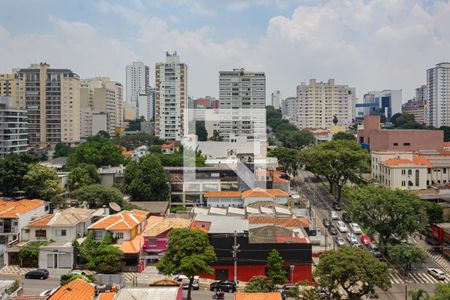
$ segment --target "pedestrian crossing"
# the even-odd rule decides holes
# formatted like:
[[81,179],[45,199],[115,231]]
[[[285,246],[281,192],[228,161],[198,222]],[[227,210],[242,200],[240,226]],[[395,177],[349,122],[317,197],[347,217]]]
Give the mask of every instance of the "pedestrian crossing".
[[450,283],[450,275],[446,273],[445,280],[439,280],[435,278],[426,272],[412,272],[408,273],[408,278],[406,281],[404,278],[398,271],[391,269],[389,271],[389,278],[392,285],[405,284],[407,280],[409,282],[407,283],[415,282],[413,283],[429,284],[446,283]]
[[0,269],[0,274],[17,275],[23,275],[28,272],[34,270],[34,268],[21,268],[17,265],[7,265]]
[[125,281],[128,282],[132,283],[135,279],[136,278],[137,278],[140,273],[136,272],[124,272],[123,274],[125,278]]
[[450,270],[450,264],[441,254],[434,251],[430,249],[427,249],[426,251],[431,259],[437,264],[444,270]]

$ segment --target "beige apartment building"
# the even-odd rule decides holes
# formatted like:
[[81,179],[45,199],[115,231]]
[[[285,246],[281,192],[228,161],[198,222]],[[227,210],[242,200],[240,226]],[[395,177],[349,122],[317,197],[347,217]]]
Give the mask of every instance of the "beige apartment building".
[[18,77],[14,71],[9,74],[0,74],[0,97],[9,97],[9,107],[14,108],[23,109],[26,107],[25,100],[25,94],[23,81]]
[[113,81],[107,77],[95,77],[97,78],[81,80],[80,99],[80,131],[81,137],[86,138],[96,134],[100,131],[105,130],[112,136],[119,132],[123,129],[124,108],[123,95],[123,86],[118,82]]

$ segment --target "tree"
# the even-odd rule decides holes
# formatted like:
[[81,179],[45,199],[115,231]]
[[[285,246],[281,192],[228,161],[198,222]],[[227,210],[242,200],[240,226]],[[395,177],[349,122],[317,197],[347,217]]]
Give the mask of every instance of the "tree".
[[170,233],[167,248],[162,258],[157,264],[158,270],[166,274],[183,274],[189,278],[189,282],[187,299],[191,300],[191,293],[194,276],[202,273],[207,274],[213,273],[210,264],[216,260],[214,249],[210,244],[208,237],[203,231],[186,228],[181,229],[173,229]]
[[142,115],[141,117],[134,120],[129,121],[127,126],[126,131],[140,131],[141,129],[141,122],[144,122],[145,120],[145,119]]
[[439,129],[444,131],[444,140],[445,142],[449,142],[450,140],[450,126],[441,126]]
[[205,122],[203,121],[196,121],[196,134],[198,137],[198,141],[207,141],[208,135],[208,133],[205,127]]
[[100,136],[96,136],[91,138],[86,142],[82,144],[73,150],[70,154],[68,158],[68,163],[69,169],[71,169],[82,163],[87,164],[92,164],[98,167],[105,166],[117,166],[123,162],[122,149],[114,144],[112,140]]
[[377,232],[379,235],[379,239],[383,251],[389,242],[397,242],[404,239],[411,233],[422,230],[426,221],[425,209],[426,205],[422,200],[408,191],[400,190],[391,190],[381,186],[367,185],[366,186],[352,187],[345,190],[344,194],[349,203],[348,211],[353,220],[366,228],[370,236]]
[[211,139],[213,141],[223,141],[223,138],[224,137],[220,136],[220,131],[218,130],[213,130],[213,135]]
[[29,166],[33,164],[38,162],[40,160],[35,156],[24,154],[19,154],[13,153],[7,155],[2,159],[0,159],[0,192],[2,192],[4,196],[12,196],[14,192],[20,191],[24,189],[24,175],[28,172]]
[[37,198],[45,200],[49,200],[53,197],[58,194],[59,190],[59,186],[58,177],[57,173],[53,169],[37,164],[32,164],[24,177],[25,191],[28,197],[33,198]]
[[139,132],[132,134],[128,134],[124,136],[119,138],[118,143],[120,146],[124,147],[128,150],[132,150],[144,145],[148,147],[155,145],[160,145],[164,144],[164,140],[160,139],[160,138],[150,134],[143,132]]
[[388,256],[394,261],[402,267],[405,273],[412,270],[410,269],[414,263],[423,263],[427,256],[426,252],[422,249],[414,245],[406,243],[401,243],[388,247]]
[[432,300],[446,300],[450,299],[450,283],[440,283],[436,286],[434,297],[433,295]]
[[411,299],[414,300],[429,300],[430,298],[427,292],[424,290],[417,288],[416,288],[411,291],[410,290]]
[[93,260],[89,262],[89,267],[93,266],[93,269],[98,273],[110,274],[117,273],[121,271],[121,261],[123,254],[121,250],[117,247],[113,245],[109,244],[104,244],[100,243],[97,248],[94,255]]
[[81,263],[88,263],[88,262],[93,260],[93,256],[95,255],[93,250],[95,250],[97,246],[97,243],[95,239],[94,233],[91,229],[91,231],[89,231],[85,239],[81,245],[79,245],[79,247]]
[[336,115],[334,115],[333,120],[333,124],[336,126],[338,123],[338,119]]
[[435,224],[443,222],[444,220],[443,214],[444,214],[443,208],[438,204],[433,202],[429,202],[427,206],[426,211],[427,216],[429,225],[430,224]]
[[299,131],[298,130],[294,131],[288,132],[284,140],[284,146],[291,148],[301,149],[307,146],[312,145],[316,142],[316,140],[314,134],[308,131]]
[[70,146],[64,143],[57,143],[55,146],[54,152],[53,154],[53,158],[64,157],[68,157],[70,153],[71,149]]
[[265,276],[253,276],[247,284],[244,291],[247,293],[263,293],[272,292],[273,290],[273,283],[270,279]]
[[335,140],[328,142],[324,142],[312,147],[307,148],[301,151],[300,159],[305,168],[317,176],[322,176],[328,181],[330,193],[334,193],[338,202],[341,198],[342,188],[349,182],[356,184],[365,184],[362,174],[369,171],[370,161],[370,157],[366,150],[362,149],[355,141],[343,140]]
[[139,161],[134,161],[128,164],[124,174],[124,186],[126,193],[129,193],[132,199],[136,201],[163,201],[168,199],[170,191],[169,180],[167,175],[158,157],[154,155],[146,155],[141,157]]
[[368,250],[348,246],[344,246],[336,250],[328,251],[321,254],[321,257],[314,274],[317,281],[328,293],[336,298],[340,299],[338,290],[345,291],[347,299],[360,299],[363,295],[375,294],[375,286],[385,291],[391,286],[387,264],[376,259]]
[[267,260],[267,276],[268,278],[272,283],[274,285],[284,284],[285,283],[287,279],[287,275],[285,270],[283,269],[284,261],[277,250],[273,249],[269,254]]
[[77,198],[80,203],[86,202],[90,208],[99,208],[112,202],[116,203],[122,206],[123,200],[123,196],[121,192],[117,189],[112,187],[107,187],[100,184],[93,184],[91,185],[85,186],[78,189],[75,193]]
[[286,148],[280,147],[278,147],[274,149],[270,151],[269,150],[268,156],[277,158],[280,165],[284,168],[286,172],[290,173],[296,176],[297,173],[300,166],[300,160],[299,151],[295,149]]
[[68,180],[68,184],[69,188],[73,191],[79,188],[90,185],[100,182],[100,177],[98,173],[95,165],[87,164],[79,164],[78,166],[72,169],[69,175]]
[[274,132],[278,140],[279,140],[284,144],[286,143],[286,139],[289,134],[289,133],[298,131],[298,129],[295,125],[291,124],[286,120],[286,122],[280,122],[278,126],[275,129],[274,127]]
[[354,134],[350,132],[345,132],[341,131],[336,133],[333,135],[333,140],[345,140],[356,141],[355,135]]
[[76,274],[62,274],[60,278],[60,285],[62,286],[74,280],[79,279],[83,280],[89,283],[93,283],[92,275]]
[[150,154],[161,154],[162,152],[161,146],[157,145],[154,145],[150,146],[148,150]]
[[99,131],[96,135],[98,137],[109,139],[111,138],[110,134],[104,130]]

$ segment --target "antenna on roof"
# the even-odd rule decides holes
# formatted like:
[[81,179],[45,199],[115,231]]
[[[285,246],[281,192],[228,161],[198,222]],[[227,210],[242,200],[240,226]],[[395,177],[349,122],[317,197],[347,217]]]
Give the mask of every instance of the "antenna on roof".
[[112,210],[116,212],[119,212],[123,209],[118,204],[114,202],[110,202],[109,205],[109,206]]

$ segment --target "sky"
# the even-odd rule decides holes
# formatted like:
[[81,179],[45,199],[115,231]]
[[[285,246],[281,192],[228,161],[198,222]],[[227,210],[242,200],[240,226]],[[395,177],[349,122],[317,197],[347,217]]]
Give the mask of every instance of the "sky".
[[150,66],[150,81],[154,85],[154,64],[165,61],[165,51],[176,51],[188,66],[188,94],[195,98],[208,95],[218,97],[218,71],[244,67],[248,71],[266,71],[268,97],[273,90],[280,90],[283,97],[295,96],[297,85],[312,78],[324,81],[335,77],[336,83],[355,87],[359,101],[367,91],[389,89],[403,89],[403,103],[413,97],[416,87],[426,83],[426,70],[443,61],[450,61],[450,3],[446,0],[172,0],[38,0],[2,0],[0,12],[0,73],[8,73],[13,68],[26,67],[33,63],[46,62],[57,68],[69,68],[84,78],[106,76],[125,84],[125,66],[136,60],[142,61]]

